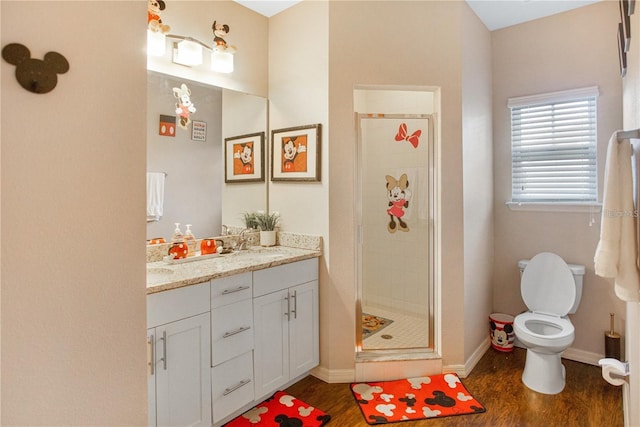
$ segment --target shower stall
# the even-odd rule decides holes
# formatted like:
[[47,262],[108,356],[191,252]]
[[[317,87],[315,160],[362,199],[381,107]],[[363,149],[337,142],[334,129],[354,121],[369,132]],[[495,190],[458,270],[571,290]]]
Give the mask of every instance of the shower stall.
[[[356,344],[358,354],[395,354],[434,352],[434,267],[435,149],[434,144],[435,115],[429,107],[429,92],[403,91],[379,91],[380,98],[368,91],[356,92],[356,115],[358,136],[357,169],[357,275],[358,279],[357,322],[358,326]],[[359,112],[381,104],[388,105],[390,100],[411,105],[408,113],[383,113]],[[429,113],[417,113],[416,109],[425,110]]]

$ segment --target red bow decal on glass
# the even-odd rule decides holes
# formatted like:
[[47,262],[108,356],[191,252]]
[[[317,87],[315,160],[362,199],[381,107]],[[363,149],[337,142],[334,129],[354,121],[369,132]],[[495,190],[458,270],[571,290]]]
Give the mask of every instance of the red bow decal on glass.
[[419,138],[421,134],[421,130],[417,130],[410,135],[408,135],[407,129],[407,125],[403,122],[399,127],[398,133],[396,134],[395,139],[397,141],[402,141],[406,140],[412,144],[414,148],[417,148],[419,142]]

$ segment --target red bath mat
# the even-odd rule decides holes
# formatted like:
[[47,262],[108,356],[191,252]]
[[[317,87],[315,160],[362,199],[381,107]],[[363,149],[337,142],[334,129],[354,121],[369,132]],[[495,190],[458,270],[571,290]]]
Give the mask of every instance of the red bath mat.
[[455,415],[475,414],[485,412],[484,406],[471,396],[456,374],[441,374],[428,377],[422,377],[383,382],[351,383],[351,389],[367,423],[372,425]]
[[255,407],[224,425],[224,427],[277,427],[286,426],[309,427],[320,427],[325,425],[330,421],[331,417],[320,410],[309,405],[282,391],[277,391],[273,396]]

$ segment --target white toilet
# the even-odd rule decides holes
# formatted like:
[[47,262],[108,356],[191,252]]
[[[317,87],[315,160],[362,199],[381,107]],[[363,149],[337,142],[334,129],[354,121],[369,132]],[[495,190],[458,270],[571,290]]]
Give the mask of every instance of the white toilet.
[[574,339],[574,326],[566,315],[575,313],[580,302],[585,269],[583,265],[568,264],[556,254],[545,252],[537,255],[530,260],[522,260],[518,263],[521,273],[521,296],[529,310],[515,317],[514,322],[515,336],[527,350],[525,367],[522,376],[523,383],[532,390],[546,394],[556,394],[562,391],[565,385],[565,369],[561,362],[561,353],[570,346]]

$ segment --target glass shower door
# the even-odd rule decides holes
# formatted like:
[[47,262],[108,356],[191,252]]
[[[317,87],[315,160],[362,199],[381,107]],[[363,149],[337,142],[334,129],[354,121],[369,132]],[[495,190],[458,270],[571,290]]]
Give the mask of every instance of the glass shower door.
[[433,313],[432,282],[433,237],[432,232],[433,117],[429,115],[379,115],[359,114],[358,119],[359,130],[358,175],[359,196],[358,252],[359,312],[361,327],[359,350],[433,349]]

